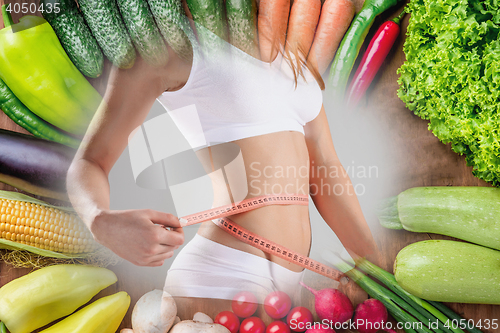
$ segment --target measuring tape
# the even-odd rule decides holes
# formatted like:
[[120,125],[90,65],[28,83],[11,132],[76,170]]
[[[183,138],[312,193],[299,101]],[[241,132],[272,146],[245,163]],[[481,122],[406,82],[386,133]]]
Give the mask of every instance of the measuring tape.
[[263,196],[247,199],[240,202],[223,206],[183,217],[178,219],[183,227],[211,220],[219,227],[241,241],[265,252],[312,271],[332,279],[339,281],[343,274],[339,271],[325,265],[319,262],[257,235],[249,231],[226,218],[228,216],[245,212],[262,207],[272,205],[289,205],[291,204],[308,206],[308,196],[302,195],[265,195]]
[[245,212],[266,206],[273,205],[289,205],[293,204],[298,205],[303,205],[307,206],[309,200],[307,195],[290,195],[286,194],[284,195],[265,195],[244,200],[237,203],[226,205],[183,217],[179,219],[182,227],[224,217]]

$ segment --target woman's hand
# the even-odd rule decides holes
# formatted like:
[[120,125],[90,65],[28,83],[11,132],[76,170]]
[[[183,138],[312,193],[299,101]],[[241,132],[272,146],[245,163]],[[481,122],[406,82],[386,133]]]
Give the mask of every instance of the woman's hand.
[[121,257],[139,266],[161,266],[165,260],[173,256],[173,251],[183,244],[184,240],[184,233],[177,217],[169,214],[147,209],[143,210],[126,210],[122,211],[104,210],[99,211],[93,219],[90,228],[93,235],[97,242],[105,246]]

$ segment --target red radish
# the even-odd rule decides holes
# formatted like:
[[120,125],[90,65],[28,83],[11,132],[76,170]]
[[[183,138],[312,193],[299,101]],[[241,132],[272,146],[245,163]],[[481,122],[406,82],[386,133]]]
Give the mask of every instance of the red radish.
[[254,314],[257,309],[257,300],[256,296],[252,293],[247,291],[243,291],[236,294],[233,298],[231,305],[233,311],[238,317],[243,318],[249,317]]
[[337,333],[328,325],[324,325],[320,323],[315,323],[313,327],[308,329],[305,333]]
[[233,312],[229,311],[221,311],[215,318],[214,322],[218,324],[220,324],[224,326],[232,333],[237,333],[240,325],[240,323],[239,319]]
[[316,68],[320,74],[324,73],[333,59],[337,49],[354,16],[355,12],[354,3],[350,0],[326,0],[323,5],[320,18],[312,46],[307,60]]
[[264,323],[260,318],[256,317],[250,317],[243,320],[240,326],[240,328],[239,332],[242,333],[265,333],[266,328]]
[[380,329],[382,329],[383,322],[387,322],[388,314],[386,309],[382,302],[376,299],[367,299],[362,303],[357,306],[356,311],[354,317],[354,323],[356,324],[357,330],[361,333],[376,333]]
[[285,293],[281,291],[276,291],[268,294],[264,301],[264,310],[271,318],[275,319],[279,319],[285,317],[291,309],[291,300],[289,296]]
[[291,10],[288,25],[287,37],[285,51],[286,55],[290,52],[295,56],[296,60],[303,59],[305,62],[311,46],[313,42],[314,36],[319,19],[321,10],[321,0],[294,0]]
[[287,322],[291,330],[297,332],[304,332],[313,322],[313,317],[311,311],[304,307],[294,307],[289,313],[287,317]]
[[315,309],[317,314],[321,320],[327,320],[332,323],[342,323],[350,319],[353,315],[354,309],[352,304],[348,297],[340,291],[332,288],[326,288],[318,291],[306,285],[302,282],[299,283],[315,295]]
[[285,43],[287,26],[290,7],[290,0],[260,0],[258,14],[258,32],[261,57],[262,61],[267,62],[271,62],[274,60],[281,48],[283,48]]
[[290,333],[290,329],[289,326],[285,323],[281,321],[275,321],[273,322],[267,326],[266,331],[266,333]]

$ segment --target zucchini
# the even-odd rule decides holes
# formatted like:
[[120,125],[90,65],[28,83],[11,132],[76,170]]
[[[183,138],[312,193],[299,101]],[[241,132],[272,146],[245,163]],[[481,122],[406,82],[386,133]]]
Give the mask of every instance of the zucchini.
[[117,0],[118,7],[121,13],[123,20],[136,49],[146,63],[156,67],[164,66],[168,60],[168,50],[156,25],[146,0]]
[[0,129],[0,181],[30,193],[45,197],[68,201],[66,190],[66,175],[76,150],[57,143],[37,138],[32,136],[6,130]]
[[257,31],[257,8],[255,0],[226,0],[226,8],[230,43],[243,51],[256,58],[260,58]]
[[47,20],[54,30],[67,54],[73,63],[80,71],[84,75],[91,78],[96,78],[100,76],[103,70],[103,54],[96,40],[90,31],[76,5],[75,0],[40,0],[43,7],[58,8],[59,6],[60,10],[57,14],[54,9],[49,13],[47,10],[43,11],[43,17]]
[[115,65],[120,68],[132,68],[136,56],[134,47],[121,17],[115,0],[78,0],[84,18],[106,57]]
[[181,58],[189,62],[192,60],[193,54],[192,46],[190,40],[190,36],[194,41],[194,35],[182,5],[181,0],[148,0],[148,3],[158,27],[164,38],[176,54]]
[[392,229],[403,229],[414,232],[427,232],[450,236],[488,247],[500,250],[500,189],[487,187],[418,187],[404,191],[397,196],[386,200],[377,215],[382,226]]
[[224,41],[228,41],[225,11],[223,0],[187,0],[187,4],[195,22],[199,40],[203,50],[209,55],[224,48]]
[[445,240],[432,240],[414,243],[406,247],[399,252],[394,263],[394,275],[399,285],[408,292],[415,296],[432,301],[486,304],[500,304],[500,251],[495,250],[472,244],[462,242]]

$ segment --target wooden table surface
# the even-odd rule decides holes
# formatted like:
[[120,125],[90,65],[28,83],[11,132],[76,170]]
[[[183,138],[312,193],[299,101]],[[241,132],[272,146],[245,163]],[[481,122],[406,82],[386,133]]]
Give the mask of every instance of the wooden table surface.
[[[358,111],[360,115],[375,116],[379,121],[380,130],[386,134],[389,140],[395,143],[390,149],[398,162],[392,165],[392,172],[398,175],[396,184],[392,184],[390,195],[395,195],[407,188],[419,186],[488,186],[488,184],[472,176],[470,167],[466,167],[465,158],[452,152],[449,145],[442,144],[427,130],[428,122],[417,117],[405,107],[396,94],[398,86],[396,70],[404,62],[404,54],[402,50],[404,35],[408,21],[408,14],[403,21],[401,34],[363,104]],[[102,291],[96,297],[108,295],[121,290],[127,291],[131,296],[132,304],[120,328],[131,327],[130,318],[132,307],[140,296],[153,289],[162,289],[165,273],[165,268],[139,268],[127,263],[122,263],[116,266],[110,267],[118,275],[118,283]],[[442,236],[384,229],[377,224],[370,225],[380,251],[373,262],[392,272],[392,265],[399,250],[409,244],[420,240],[446,238]],[[451,308],[467,319],[500,319],[500,306],[463,304],[448,304]],[[28,268],[15,268],[0,261],[0,286],[29,272]],[[216,301],[212,306],[205,308],[188,308],[178,309],[182,319],[189,319],[195,311],[202,311],[213,317],[222,309]],[[356,304],[360,303],[368,296],[352,282],[339,286],[351,299]],[[15,124],[4,114],[0,112],[0,128],[28,133]],[[308,275],[308,283],[317,288],[331,287],[331,282],[326,279]],[[307,293],[303,293],[303,306],[314,309],[313,298]],[[377,23],[394,15],[400,7],[378,19]],[[0,183],[0,189],[16,190],[9,186]],[[495,330],[489,329],[484,332],[500,332],[500,329]],[[7,2],[33,2],[33,0],[25,1],[16,0]],[[93,84],[103,86],[104,82],[93,82]],[[356,4],[360,8],[362,0],[358,0]],[[15,23],[20,15],[13,15]],[[5,1],[0,0],[0,6]],[[374,218],[368,215],[368,219]]]

